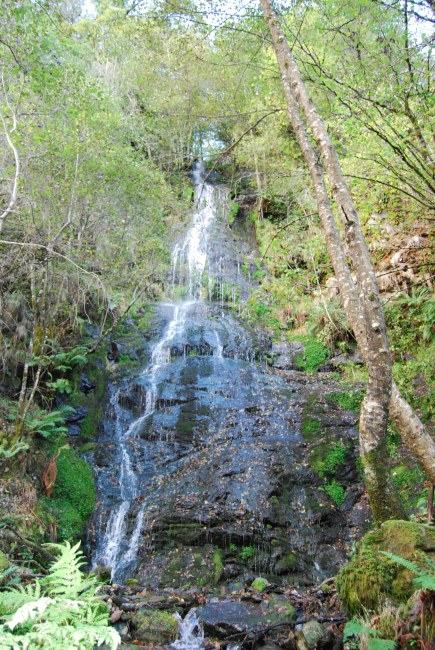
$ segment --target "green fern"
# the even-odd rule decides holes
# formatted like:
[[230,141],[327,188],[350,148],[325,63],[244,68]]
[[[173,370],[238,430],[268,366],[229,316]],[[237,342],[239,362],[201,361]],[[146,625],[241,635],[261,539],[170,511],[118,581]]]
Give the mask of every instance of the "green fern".
[[423,569],[415,563],[402,557],[383,551],[382,554],[383,554],[393,561],[399,564],[413,573],[415,573],[417,577],[413,579],[413,583],[420,589],[430,590],[435,591],[435,562],[427,557],[424,558],[428,566],[427,570]]
[[112,650],[119,648],[120,638],[115,629],[108,627],[108,608],[98,597],[97,593],[99,586],[95,578],[83,574],[80,569],[85,562],[78,543],[72,547],[68,542],[64,544],[52,544],[51,547],[59,551],[59,556],[50,568],[48,575],[41,580],[35,579],[34,584],[12,588],[0,593],[0,650],[24,650],[42,647],[46,650],[57,650],[63,647],[69,650],[91,650],[96,646],[105,644]]
[[66,417],[75,410],[69,406],[64,406],[56,410],[49,412],[41,410],[32,418],[29,414],[26,419],[26,426],[29,431],[38,433],[45,438],[52,438],[57,436],[62,433],[67,433],[68,429],[65,425]]
[[352,619],[346,623],[344,630],[343,640],[348,641],[355,637],[361,638],[362,637],[366,637],[366,644],[367,650],[395,650],[397,643],[393,640],[379,638],[379,632],[368,625],[363,623],[357,619]]

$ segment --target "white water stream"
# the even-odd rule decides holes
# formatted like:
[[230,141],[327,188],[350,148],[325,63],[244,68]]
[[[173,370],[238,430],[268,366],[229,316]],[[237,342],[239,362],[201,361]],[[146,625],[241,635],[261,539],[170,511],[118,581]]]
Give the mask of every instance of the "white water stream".
[[[135,439],[146,420],[155,412],[159,393],[159,377],[161,369],[171,361],[171,342],[182,335],[188,322],[188,311],[200,300],[204,273],[206,268],[209,232],[209,227],[217,215],[217,198],[213,187],[202,182],[202,167],[197,163],[193,171],[193,180],[195,188],[195,209],[191,225],[182,242],[174,247],[172,259],[173,284],[187,284],[190,299],[182,303],[172,305],[174,310],[172,317],[161,338],[151,350],[151,361],[142,374],[148,381],[144,413],[126,428],[124,413],[119,399],[120,389],[112,394],[111,404],[115,417],[116,435],[118,442],[119,482],[120,500],[110,513],[105,530],[98,544],[94,559],[94,566],[102,565],[111,567],[113,581],[122,576],[123,571],[135,562],[141,536],[146,502],[142,501],[141,506],[137,512],[130,537],[127,542],[127,524],[135,502],[141,495],[134,466]],[[217,358],[223,358],[223,346],[217,331],[215,331],[216,345],[212,354]]]

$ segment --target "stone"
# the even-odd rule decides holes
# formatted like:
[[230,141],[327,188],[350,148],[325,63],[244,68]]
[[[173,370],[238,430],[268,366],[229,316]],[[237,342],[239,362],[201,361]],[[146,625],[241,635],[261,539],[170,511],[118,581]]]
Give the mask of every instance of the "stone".
[[74,437],[79,436],[81,432],[80,426],[77,424],[73,424],[68,427],[68,435]]
[[98,582],[105,583],[110,582],[111,576],[111,567],[110,567],[99,565],[92,570],[91,573],[97,578]]
[[391,520],[383,523],[379,528],[366,534],[358,543],[357,551],[350,561],[338,573],[336,583],[338,592],[345,609],[350,616],[360,613],[365,609],[375,610],[387,599],[397,605],[407,600],[415,591],[414,576],[409,570],[385,556],[381,551],[386,551],[425,567],[425,557],[432,560],[435,558],[435,529],[423,524],[407,521]]
[[96,388],[96,384],[92,383],[90,379],[83,373],[80,376],[81,383],[80,384],[80,390],[86,395],[88,394]]
[[135,636],[136,640],[148,643],[155,643],[160,644],[169,643],[175,641],[178,631],[178,624],[174,615],[168,612],[156,611],[152,611],[148,610],[140,610],[133,618],[133,622],[136,629]]
[[272,343],[271,352],[272,360],[272,366],[282,370],[298,370],[297,361],[298,358],[303,358],[305,352],[305,348],[304,344],[298,341],[293,341],[291,342],[276,342]]
[[252,583],[251,588],[261,593],[262,592],[268,587],[270,583],[264,578],[260,577],[257,577]]
[[275,566],[275,573],[278,575],[283,575],[291,572],[295,572],[297,569],[297,559],[295,555],[291,554],[287,554],[286,556],[280,558],[277,562]]
[[332,646],[333,640],[333,635],[326,627],[317,621],[309,621],[302,626],[302,633],[305,640],[306,644],[310,650],[326,650]]
[[281,621],[295,621],[297,617],[297,613],[295,608],[283,595],[277,594],[271,594],[270,599],[266,601],[269,607],[269,610],[273,612],[273,618],[276,622]]
[[110,622],[112,625],[116,623],[120,620],[123,615],[123,611],[119,609],[117,609],[113,611],[110,617]]
[[67,415],[66,420],[67,423],[75,424],[80,422],[85,418],[88,413],[88,409],[85,407],[79,407],[74,409],[74,411]]
[[262,622],[264,619],[260,608],[256,605],[227,600],[223,601],[212,602],[204,606],[197,608],[197,612],[198,620],[203,624],[205,633],[208,637],[225,639],[229,636],[244,632]]

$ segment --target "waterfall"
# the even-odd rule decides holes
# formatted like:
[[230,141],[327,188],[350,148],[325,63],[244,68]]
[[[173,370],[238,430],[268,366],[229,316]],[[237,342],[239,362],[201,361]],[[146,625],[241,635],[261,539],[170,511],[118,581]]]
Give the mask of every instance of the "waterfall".
[[[169,303],[173,310],[172,318],[160,338],[151,349],[151,359],[149,365],[143,370],[142,377],[147,383],[145,407],[143,414],[127,425],[124,410],[120,403],[120,390],[114,392],[111,398],[111,403],[115,416],[115,433],[118,451],[119,498],[117,504],[111,507],[104,532],[100,537],[93,560],[94,566],[101,565],[110,566],[112,571],[111,580],[122,579],[126,569],[135,563],[138,551],[143,525],[146,502],[144,500],[134,516],[133,505],[142,496],[136,471],[137,437],[148,418],[154,414],[159,396],[160,374],[163,367],[171,362],[171,343],[182,335],[186,327],[189,310],[196,305],[201,298],[203,278],[206,267],[210,225],[215,220],[217,213],[217,201],[215,188],[203,182],[203,170],[200,163],[195,163],[192,175],[195,191],[195,208],[190,226],[183,240],[175,245],[172,254],[172,285],[185,284],[188,290],[188,299],[180,304]],[[222,358],[224,348],[216,329],[212,356]],[[129,535],[129,520],[134,519],[132,530]]]

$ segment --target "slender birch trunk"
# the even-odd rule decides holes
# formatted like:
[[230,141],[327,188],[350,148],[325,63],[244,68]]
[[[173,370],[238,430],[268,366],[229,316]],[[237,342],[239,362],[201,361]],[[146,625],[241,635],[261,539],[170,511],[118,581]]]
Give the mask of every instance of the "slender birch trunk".
[[[400,430],[404,441],[422,463],[431,480],[435,479],[435,445],[410,407],[401,396],[396,386],[391,384],[391,360],[383,311],[374,270],[359,222],[357,213],[343,175],[336,151],[331,141],[325,124],[310,100],[293,55],[269,0],[260,0],[265,18],[269,26],[277,59],[281,72],[290,121],[310,172],[316,196],[319,213],[325,232],[329,252],[337,279],[346,314],[352,327],[359,347],[368,367],[369,377],[367,393],[361,409],[360,432],[361,455],[364,463],[366,483],[375,517],[380,520],[404,515],[389,475],[385,470],[386,454],[386,430],[388,411]],[[302,111],[322,156],[334,199],[341,214],[348,253],[357,278],[355,285],[346,257],[345,248],[334,217],[322,170],[301,115]]]

